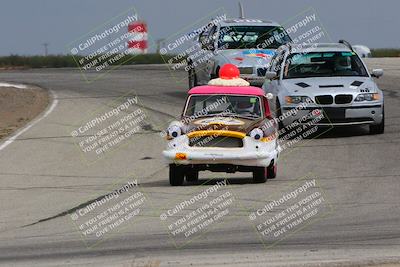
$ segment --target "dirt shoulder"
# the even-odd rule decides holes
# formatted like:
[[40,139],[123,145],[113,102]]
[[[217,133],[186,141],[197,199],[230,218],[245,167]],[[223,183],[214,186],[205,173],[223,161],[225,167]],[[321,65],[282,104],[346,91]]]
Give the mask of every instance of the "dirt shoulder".
[[45,109],[49,103],[49,96],[47,91],[39,87],[29,86],[27,88],[3,87],[0,86],[0,140],[16,131],[19,128],[23,126],[33,119]]

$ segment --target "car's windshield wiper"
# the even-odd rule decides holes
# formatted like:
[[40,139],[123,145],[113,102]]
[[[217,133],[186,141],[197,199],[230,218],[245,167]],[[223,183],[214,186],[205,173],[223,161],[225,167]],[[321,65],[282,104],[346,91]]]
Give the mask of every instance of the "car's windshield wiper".
[[250,119],[255,118],[259,118],[259,116],[255,114],[244,115],[235,113],[220,113],[216,114],[213,115],[217,116],[223,116],[221,115],[228,116],[237,117]]

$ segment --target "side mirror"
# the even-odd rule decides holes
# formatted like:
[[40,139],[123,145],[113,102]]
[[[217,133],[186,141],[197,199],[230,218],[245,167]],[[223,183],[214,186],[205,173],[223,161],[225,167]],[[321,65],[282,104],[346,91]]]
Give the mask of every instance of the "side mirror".
[[265,78],[271,80],[277,78],[277,72],[269,71],[267,71],[265,75]]
[[373,77],[379,78],[379,77],[383,76],[384,72],[383,69],[373,69],[371,75]]
[[273,94],[272,93],[268,93],[264,96],[269,100],[272,100],[273,98]]

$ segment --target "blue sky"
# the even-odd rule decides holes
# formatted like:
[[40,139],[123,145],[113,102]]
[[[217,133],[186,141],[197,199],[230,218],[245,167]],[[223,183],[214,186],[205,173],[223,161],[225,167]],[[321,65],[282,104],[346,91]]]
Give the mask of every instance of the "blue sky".
[[[238,1],[230,0],[115,0],[0,0],[0,30],[1,34],[0,55],[19,54],[26,55],[43,54],[44,49],[42,44],[48,41],[50,54],[63,54],[68,53],[66,45],[113,17],[134,6],[141,18],[147,21],[149,28],[149,34],[155,39],[168,37],[194,21],[207,15],[219,8],[223,8],[230,17],[238,17]],[[396,0],[285,0],[242,0],[245,10],[245,14],[248,18],[271,19],[281,23],[312,6],[316,11],[327,31],[333,40],[345,39],[354,44],[363,44],[372,48],[389,47],[400,47],[399,19],[400,1]]]

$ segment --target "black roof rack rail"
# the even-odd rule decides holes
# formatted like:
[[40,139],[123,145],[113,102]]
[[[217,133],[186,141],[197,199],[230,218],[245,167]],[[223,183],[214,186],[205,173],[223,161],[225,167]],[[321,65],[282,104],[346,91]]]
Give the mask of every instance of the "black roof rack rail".
[[289,51],[289,54],[292,50],[292,44],[289,42],[284,45],[285,49]]
[[288,50],[290,53],[292,50],[292,45],[294,45],[290,42],[289,42],[285,44],[284,44],[279,47],[280,48],[283,50]]
[[353,48],[350,43],[345,40],[341,39],[340,41],[339,39],[339,43],[346,45],[352,52],[354,52]]
[[293,47],[294,43],[290,42],[288,42],[289,50],[289,52],[292,52]]

